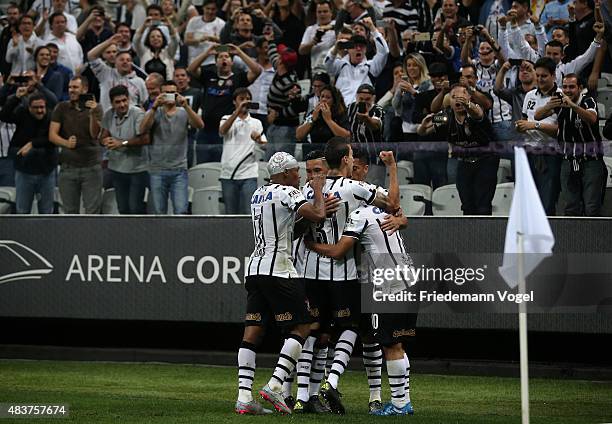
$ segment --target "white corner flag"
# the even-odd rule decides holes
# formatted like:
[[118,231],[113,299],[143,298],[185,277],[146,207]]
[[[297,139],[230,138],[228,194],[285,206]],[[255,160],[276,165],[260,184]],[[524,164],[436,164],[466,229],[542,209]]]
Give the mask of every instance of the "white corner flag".
[[[503,264],[499,269],[501,275],[509,286],[513,288],[517,286],[521,277],[526,278],[538,265],[543,259],[551,255],[555,240],[531,173],[525,150],[519,147],[515,147],[515,187],[506,231]],[[518,272],[518,256],[522,253],[524,269],[521,276]],[[522,238],[522,246],[519,246],[519,234]]]

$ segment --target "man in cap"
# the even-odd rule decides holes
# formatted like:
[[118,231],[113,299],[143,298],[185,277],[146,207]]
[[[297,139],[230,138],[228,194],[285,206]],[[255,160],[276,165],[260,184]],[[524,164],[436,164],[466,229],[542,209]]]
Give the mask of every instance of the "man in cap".
[[270,183],[257,189],[251,198],[251,215],[253,223],[255,246],[246,270],[247,303],[244,335],[238,355],[239,392],[235,410],[238,414],[262,414],[271,413],[253,399],[251,390],[255,371],[256,350],[262,339],[266,325],[273,319],[281,327],[286,338],[280,353],[277,365],[269,382],[259,392],[262,397],[273,405],[276,410],[288,414],[292,413],[282,395],[282,385],[285,379],[292,371],[300,355],[304,341],[310,331],[310,319],[304,287],[298,280],[291,253],[294,223],[297,216],[318,223],[325,218],[325,205],[322,189],[325,180],[323,175],[314,176],[310,182],[315,202],[309,203],[298,188],[300,180],[297,162],[293,156],[284,152],[276,152],[268,162],[268,170],[271,176]]
[[[382,71],[386,64],[389,48],[383,36],[377,29],[370,18],[364,18],[363,23],[367,25],[372,35],[376,49],[376,55],[370,60],[367,59],[366,52],[368,42],[366,38],[362,36],[353,36],[347,45],[344,41],[337,41],[334,47],[326,56],[324,62],[329,74],[336,78],[336,87],[341,91],[346,105],[355,102],[356,93],[359,86],[365,83],[373,85],[375,79]],[[344,50],[348,50],[348,54],[343,57],[338,57],[339,53]]]

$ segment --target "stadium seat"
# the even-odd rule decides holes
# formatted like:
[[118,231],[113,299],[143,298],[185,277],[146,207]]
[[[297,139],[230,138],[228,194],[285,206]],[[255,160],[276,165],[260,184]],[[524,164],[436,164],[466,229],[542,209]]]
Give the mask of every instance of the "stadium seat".
[[217,187],[209,187],[196,190],[193,195],[192,210],[192,215],[219,215],[224,213],[224,209],[222,206],[222,190]]
[[406,216],[425,216],[427,203],[431,202],[432,194],[432,189],[430,186],[418,184],[412,184],[408,185],[400,185],[400,204],[403,211]]
[[[398,181],[399,185],[410,185],[414,177],[414,166],[413,162],[409,161],[400,161],[397,163],[397,167]],[[385,182],[385,187],[389,187],[389,175],[387,171]]]
[[432,195],[432,210],[434,215],[462,215],[463,213],[461,207],[461,201],[455,184],[447,185],[437,188]]
[[263,162],[262,161],[258,162],[259,169],[258,170],[258,184],[257,182],[258,187],[260,187],[264,185],[268,182],[270,177],[267,168],[267,162]]
[[0,188],[0,214],[10,214],[13,208],[15,202],[16,196],[16,189],[13,187],[8,187],[4,186]]
[[609,111],[612,111],[612,87],[608,87],[603,89],[598,90],[598,100],[603,106],[606,113],[609,113]]
[[507,183],[503,183],[497,184],[495,194],[492,203],[492,214],[499,216],[505,216],[509,215],[510,208],[513,196],[514,187],[514,183],[509,182]]
[[218,162],[211,162],[209,163],[203,163],[196,165],[188,170],[188,176],[189,186],[196,190],[203,188],[214,187],[220,188],[221,184],[219,178],[221,171],[221,164]]
[[497,175],[497,182],[498,184],[510,182],[512,179],[513,172],[512,171],[512,162],[508,159],[500,159]]

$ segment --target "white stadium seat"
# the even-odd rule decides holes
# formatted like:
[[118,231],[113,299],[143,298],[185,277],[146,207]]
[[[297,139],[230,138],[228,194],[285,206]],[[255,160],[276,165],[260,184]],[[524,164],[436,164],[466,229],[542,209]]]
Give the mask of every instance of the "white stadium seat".
[[505,216],[509,215],[510,208],[513,196],[514,187],[514,183],[502,183],[497,185],[494,197],[492,203],[492,214],[498,216]]
[[211,162],[209,163],[203,163],[196,165],[188,170],[189,186],[195,190],[210,187],[222,187],[219,178],[221,171],[221,164],[218,162]]
[[[408,185],[400,185],[400,205],[405,215],[410,216],[423,216],[426,212],[426,203],[431,202],[432,194],[432,189],[430,186],[418,184],[412,184]],[[426,201],[419,200],[419,196]]]
[[109,188],[104,191],[102,199],[102,214],[107,215],[118,215],[119,213],[116,198],[115,188]]
[[192,208],[192,215],[219,215],[224,213],[224,208],[222,205],[222,190],[217,187],[209,187],[196,190],[193,195]]
[[10,213],[11,209],[11,204],[15,202],[16,196],[16,189],[13,187],[8,187],[4,186],[0,188],[0,214],[6,214]]
[[455,184],[439,187],[432,193],[432,210],[434,215],[462,215],[463,213],[461,207],[461,201]]
[[[397,171],[398,181],[399,185],[410,185],[414,177],[414,166],[413,162],[409,161],[399,161],[397,164]],[[389,187],[389,175],[390,174],[386,173],[385,187]]]
[[513,173],[512,170],[512,162],[508,159],[500,159],[497,175],[497,182],[498,184],[502,183],[506,183],[511,181]]

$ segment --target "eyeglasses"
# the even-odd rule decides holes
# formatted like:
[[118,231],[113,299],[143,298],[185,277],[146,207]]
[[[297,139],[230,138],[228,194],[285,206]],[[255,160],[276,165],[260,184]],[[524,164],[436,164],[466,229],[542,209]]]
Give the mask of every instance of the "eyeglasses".
[[480,53],[481,55],[485,55],[489,54],[493,52],[493,50],[488,50],[484,51],[481,51]]

